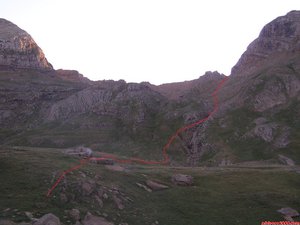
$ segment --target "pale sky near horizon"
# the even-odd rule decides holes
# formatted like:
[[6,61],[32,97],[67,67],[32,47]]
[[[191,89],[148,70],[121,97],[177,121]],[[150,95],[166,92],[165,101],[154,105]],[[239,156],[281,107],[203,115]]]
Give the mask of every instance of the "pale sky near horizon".
[[0,0],[0,18],[6,18],[28,32],[42,49],[50,63],[57,69],[72,69],[77,70],[85,76],[93,80],[111,79],[116,80],[123,79],[129,82],[138,82],[147,81],[157,84],[195,79],[202,75],[207,71],[218,71],[228,76],[232,68],[246,48],[259,34],[263,26],[277,17],[284,15],[290,11],[300,9],[300,0],[209,0],[205,1],[199,0]]

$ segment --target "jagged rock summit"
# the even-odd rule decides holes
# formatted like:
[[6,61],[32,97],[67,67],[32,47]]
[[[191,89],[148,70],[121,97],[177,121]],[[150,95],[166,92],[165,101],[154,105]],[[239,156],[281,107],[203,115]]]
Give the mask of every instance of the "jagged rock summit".
[[252,42],[247,48],[237,63],[232,69],[231,74],[234,75],[248,74],[256,71],[259,67],[267,65],[271,63],[274,64],[276,58],[280,60],[287,57],[292,54],[299,52],[300,48],[300,11],[295,10],[290,12],[286,16],[281,16],[272,21],[266,25],[264,27],[260,33],[259,37]]
[[15,69],[21,68],[30,69],[35,69],[45,71],[49,71],[54,70],[52,66],[47,60],[43,52],[33,39],[28,33],[9,21],[1,18],[0,19],[0,67]]

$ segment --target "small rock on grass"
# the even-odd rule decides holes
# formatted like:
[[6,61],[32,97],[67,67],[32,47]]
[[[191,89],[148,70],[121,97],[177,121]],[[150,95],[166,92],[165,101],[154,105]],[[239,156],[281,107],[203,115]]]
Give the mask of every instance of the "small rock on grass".
[[101,198],[97,195],[95,195],[94,198],[96,202],[97,202],[100,207],[101,208],[102,208],[104,204]]
[[282,163],[289,166],[295,166],[295,162],[291,159],[283,155],[279,154],[278,157],[281,163]]
[[181,174],[177,174],[173,175],[171,179],[174,184],[182,186],[188,186],[193,185],[193,177],[189,175]]
[[127,170],[123,167],[118,165],[105,165],[105,169],[106,168],[109,170],[113,171],[122,172],[126,171]]
[[294,221],[293,218],[294,217],[298,217],[300,215],[299,212],[294,209],[293,209],[289,207],[284,207],[286,208],[282,208],[276,211],[280,213],[281,213],[286,220],[290,221]]
[[24,212],[27,217],[31,220],[33,219],[33,214],[30,212],[26,212],[28,211]]
[[77,209],[73,209],[69,211],[68,210],[68,214],[70,218],[74,221],[79,221],[80,219],[80,211]]
[[137,182],[136,185],[141,188],[142,188],[147,191],[150,192],[152,192],[152,190],[145,185],[141,184]]
[[147,180],[146,183],[146,185],[150,188],[155,191],[162,190],[170,188],[169,187],[156,181],[151,180]]
[[119,210],[123,210],[125,207],[121,199],[119,198],[115,195],[113,195],[113,201],[114,201],[116,205]]

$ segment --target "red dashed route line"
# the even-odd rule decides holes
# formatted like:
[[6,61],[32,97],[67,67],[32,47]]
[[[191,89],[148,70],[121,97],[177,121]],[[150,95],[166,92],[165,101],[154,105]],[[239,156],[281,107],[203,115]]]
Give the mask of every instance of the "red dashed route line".
[[167,152],[171,145],[179,134],[184,132],[206,121],[217,111],[218,111],[219,106],[218,97],[218,93],[224,84],[228,79],[228,77],[226,77],[221,81],[219,82],[216,88],[212,94],[211,95],[213,99],[214,106],[212,111],[208,113],[208,116],[193,123],[180,128],[169,138],[167,143],[163,148],[162,150],[163,160],[159,161],[143,160],[145,159],[135,158],[123,159],[117,158],[117,156],[109,154],[105,154],[104,156],[100,157],[92,157],[85,159],[80,160],[80,164],[77,165],[67,170],[62,172],[60,176],[48,191],[46,197],[50,197],[52,193],[57,186],[67,174],[71,173],[71,172],[80,168],[86,164],[91,160],[96,161],[101,161],[109,159],[115,160],[113,161],[123,164],[128,164],[135,163],[147,165],[164,165],[168,164],[170,160],[169,156]]

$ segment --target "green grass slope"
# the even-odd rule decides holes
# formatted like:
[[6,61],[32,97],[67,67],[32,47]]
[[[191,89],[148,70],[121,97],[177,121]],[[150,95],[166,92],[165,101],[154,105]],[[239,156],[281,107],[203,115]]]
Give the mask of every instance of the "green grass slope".
[[[62,183],[57,187],[50,198],[45,197],[48,190],[61,171],[65,170],[78,163],[76,159],[63,155],[60,149],[34,148],[8,148],[2,147],[0,151],[0,177],[1,181],[0,192],[0,218],[12,219],[16,222],[29,221],[24,212],[29,211],[36,217],[51,212],[59,216],[64,224],[71,223],[65,211],[77,207],[81,212],[82,218],[88,210],[96,215],[104,215],[116,224],[123,222],[133,225],[150,224],[158,220],[159,224],[171,225],[184,224],[196,225],[229,224],[233,225],[243,224],[248,225],[259,224],[263,221],[282,221],[281,215],[275,210],[289,206],[299,210],[298,200],[300,196],[299,183],[300,174],[295,172],[296,167],[272,166],[263,168],[243,167],[209,168],[157,167],[152,167],[133,165],[126,165],[127,172],[119,172],[107,170],[103,165],[89,164],[67,176],[66,181],[70,186],[82,179],[92,179],[96,176],[101,178],[96,183],[101,187],[109,189],[116,187],[131,200],[125,203],[125,209],[121,210],[117,209],[112,200],[108,191],[109,198],[105,200],[103,208],[99,207],[92,198],[87,197],[80,200],[74,200],[66,202],[62,202],[59,197],[62,189]],[[154,179],[159,180],[171,188],[161,191],[147,192],[136,185],[137,182],[144,184],[147,179]],[[194,178],[194,185],[189,187],[180,187],[172,184],[170,177],[175,173],[191,174]],[[70,189],[71,194],[78,195],[76,189]],[[82,172],[86,174],[87,178],[82,178]]]

